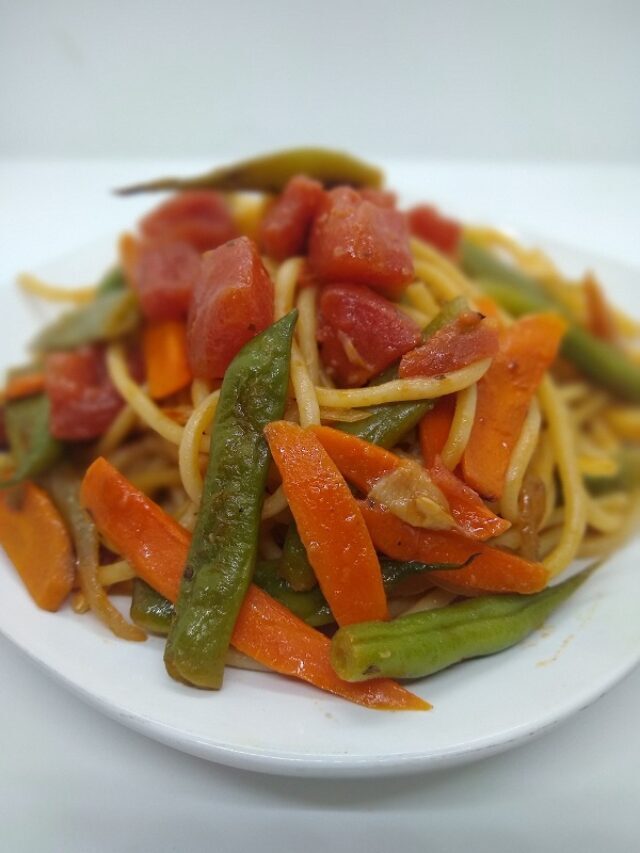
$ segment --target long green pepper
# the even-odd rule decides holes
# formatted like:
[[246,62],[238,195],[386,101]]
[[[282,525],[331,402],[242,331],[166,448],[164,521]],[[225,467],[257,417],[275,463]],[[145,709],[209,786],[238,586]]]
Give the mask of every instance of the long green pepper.
[[225,373],[211,438],[211,448],[200,510],[187,560],[176,608],[176,615],[169,634],[164,657],[167,670],[172,677],[206,688],[217,689],[222,685],[225,656],[236,619],[255,567],[260,518],[270,456],[262,430],[268,423],[283,418],[289,379],[291,341],[298,313],[293,311],[245,345]]
[[339,628],[332,641],[331,660],[336,673],[345,680],[355,682],[379,677],[406,678],[424,677],[467,659],[496,653],[517,644],[542,625],[550,614],[572,594],[589,576],[591,569],[587,569],[562,583],[532,595],[498,595],[474,598],[440,609],[413,614],[390,622],[369,622]]

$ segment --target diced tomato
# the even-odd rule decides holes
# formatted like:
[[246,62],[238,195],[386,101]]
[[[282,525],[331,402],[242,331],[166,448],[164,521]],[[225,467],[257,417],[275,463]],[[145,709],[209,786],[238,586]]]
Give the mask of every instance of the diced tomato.
[[304,254],[311,225],[324,193],[321,183],[303,176],[296,176],[289,181],[284,189],[268,210],[261,224],[259,241],[266,254],[279,261],[298,254]]
[[402,214],[394,209],[383,207],[362,198],[358,192],[346,187],[339,187],[325,194],[312,228],[309,243],[309,262],[312,269],[322,281],[346,281],[368,285],[391,296],[398,295],[415,274],[410,250],[407,224]]
[[154,243],[185,242],[201,253],[213,249],[238,235],[230,211],[224,198],[220,193],[213,191],[187,191],[175,195],[149,213],[140,223],[140,231],[146,240]]
[[366,187],[359,190],[359,193],[362,199],[369,201],[380,207],[389,208],[395,208],[397,200],[395,193],[387,190],[383,190]]
[[212,379],[222,378],[228,365],[244,344],[271,324],[274,318],[273,300],[274,292],[273,284],[262,262],[256,244],[247,237],[241,237],[203,255],[200,273],[195,285],[188,320],[188,345],[190,366],[195,376]]
[[441,215],[435,206],[421,205],[410,210],[407,214],[411,233],[415,236],[434,246],[445,254],[454,254],[457,248],[462,231],[462,226],[456,221]]
[[51,402],[50,427],[53,436],[61,440],[78,441],[95,439],[105,431],[123,406],[123,400],[109,378],[106,367],[104,349],[98,346],[85,346],[72,351],[52,353],[45,357],[45,390]]
[[138,294],[142,311],[146,318],[153,321],[180,320],[187,316],[194,284],[200,272],[200,254],[187,243],[178,242],[144,246],[139,250],[132,277],[132,284]]
[[348,284],[331,284],[322,289],[319,304],[318,339],[321,345],[321,356],[328,373],[339,385],[346,386],[362,385],[417,345],[421,338],[420,330],[413,320],[401,312],[383,296],[362,285]]
[[486,318],[476,312],[467,311],[463,313],[452,322],[434,334],[421,346],[403,356],[399,369],[399,376],[403,378],[415,376],[434,376],[460,369],[482,359],[492,357],[497,352],[499,344],[498,325],[494,318]]

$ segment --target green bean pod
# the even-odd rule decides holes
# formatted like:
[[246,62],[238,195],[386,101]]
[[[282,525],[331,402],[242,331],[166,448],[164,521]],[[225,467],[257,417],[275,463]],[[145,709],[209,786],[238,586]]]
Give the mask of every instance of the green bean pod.
[[49,398],[45,394],[41,394],[9,402],[5,409],[5,424],[11,452],[16,468],[11,478],[0,483],[0,487],[4,488],[38,476],[53,466],[61,457],[63,450],[63,444],[51,435],[49,426],[50,412]]
[[97,285],[97,294],[98,298],[112,292],[119,292],[125,290],[128,286],[127,280],[121,267],[115,266],[106,272]]
[[108,289],[85,306],[63,314],[39,333],[32,343],[32,348],[37,352],[44,352],[74,349],[82,345],[113,340],[131,332],[137,327],[140,318],[136,295],[129,289],[123,289],[116,285],[116,278],[107,281]]
[[630,360],[622,350],[600,339],[570,320],[564,307],[560,305],[547,294],[536,280],[508,266],[490,253],[465,239],[461,247],[462,264],[468,272],[478,276],[478,285],[507,311],[516,316],[542,311],[554,311],[566,317],[569,324],[561,345],[561,354],[590,379],[607,390],[631,402],[640,403],[640,367]]
[[130,610],[130,616],[133,622],[148,633],[164,636],[168,635],[175,612],[173,604],[141,579],[137,578],[133,582],[133,589]]
[[425,328],[422,335],[423,341],[427,341],[431,337],[437,332],[453,322],[463,313],[469,310],[469,306],[467,301],[464,297],[459,296],[444,304],[439,312],[430,322]]
[[222,684],[225,656],[236,619],[255,567],[261,511],[270,457],[263,430],[269,422],[283,418],[289,379],[291,341],[298,313],[293,311],[246,344],[234,359],[225,373],[211,437],[211,448],[201,505],[189,552],[165,653],[165,665],[170,675],[201,687],[218,689]]
[[383,175],[380,169],[344,152],[321,148],[305,147],[278,151],[219,168],[193,178],[167,177],[132,185],[115,191],[121,195],[170,190],[211,189],[226,191],[258,191],[272,193],[279,193],[293,176],[302,174],[320,181],[326,187],[346,184],[356,187],[381,187]]
[[345,680],[355,682],[379,677],[414,678],[427,676],[464,660],[496,653],[517,644],[542,625],[551,613],[558,607],[586,580],[591,570],[587,569],[560,584],[533,595],[499,595],[474,598],[439,609],[414,614],[389,622],[369,622],[339,628],[332,641],[331,660],[336,673]]
[[313,569],[308,559],[307,553],[296,526],[293,522],[288,528],[283,547],[283,551],[278,570],[281,577],[286,580],[293,590],[300,591],[312,590],[318,583]]
[[[332,624],[336,621],[318,586],[306,591],[296,591],[279,573],[279,560],[258,560],[254,571],[253,582],[309,625],[316,627]],[[408,594],[418,594],[431,586],[428,576],[430,571],[462,568],[471,562],[472,557],[463,564],[428,564],[413,562],[396,561],[382,557],[380,561],[385,591],[389,597]],[[135,579],[130,615],[134,622],[147,632],[167,636],[175,613],[174,605],[140,579]]]

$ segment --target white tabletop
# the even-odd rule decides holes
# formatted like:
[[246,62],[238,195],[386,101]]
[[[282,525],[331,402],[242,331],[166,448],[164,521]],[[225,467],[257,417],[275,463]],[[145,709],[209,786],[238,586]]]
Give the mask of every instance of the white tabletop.
[[[210,764],[164,747],[116,724],[65,691],[6,641],[0,640],[0,850],[80,853],[110,851],[245,851],[258,844],[262,851],[386,851],[392,849],[466,851],[628,851],[639,849],[640,753],[640,671],[636,671],[595,704],[528,745],[465,767],[398,779],[319,781],[267,777]],[[640,266],[640,166],[489,164],[419,163],[415,194],[488,221],[516,225]],[[117,200],[104,190],[142,176],[177,170],[192,171],[203,164],[132,162],[20,162],[0,161],[0,282],[128,224],[150,203],[143,199]],[[407,163],[390,168],[391,179],[406,176]]]

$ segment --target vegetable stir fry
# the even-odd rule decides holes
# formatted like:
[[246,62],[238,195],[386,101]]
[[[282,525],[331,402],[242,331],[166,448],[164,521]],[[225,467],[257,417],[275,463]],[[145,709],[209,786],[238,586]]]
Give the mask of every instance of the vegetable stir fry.
[[[401,684],[469,659],[507,650],[537,629],[588,577],[592,568],[560,578],[578,558],[600,559],[622,544],[635,525],[640,477],[640,325],[610,305],[593,273],[571,281],[545,255],[492,228],[463,225],[426,204],[404,210],[376,167],[340,152],[298,148],[255,158],[193,178],[165,178],[135,185],[119,192],[175,191],[118,242],[118,263],[91,289],[65,289],[24,275],[20,282],[31,297],[76,303],[31,342],[29,362],[8,372],[1,403],[0,542],[37,606],[53,612],[69,604],[78,614],[89,611],[119,638],[132,641],[164,636],[166,676],[204,689],[219,690],[228,666],[267,668],[372,709],[427,710],[431,705]],[[129,619],[115,603],[130,597]]]

